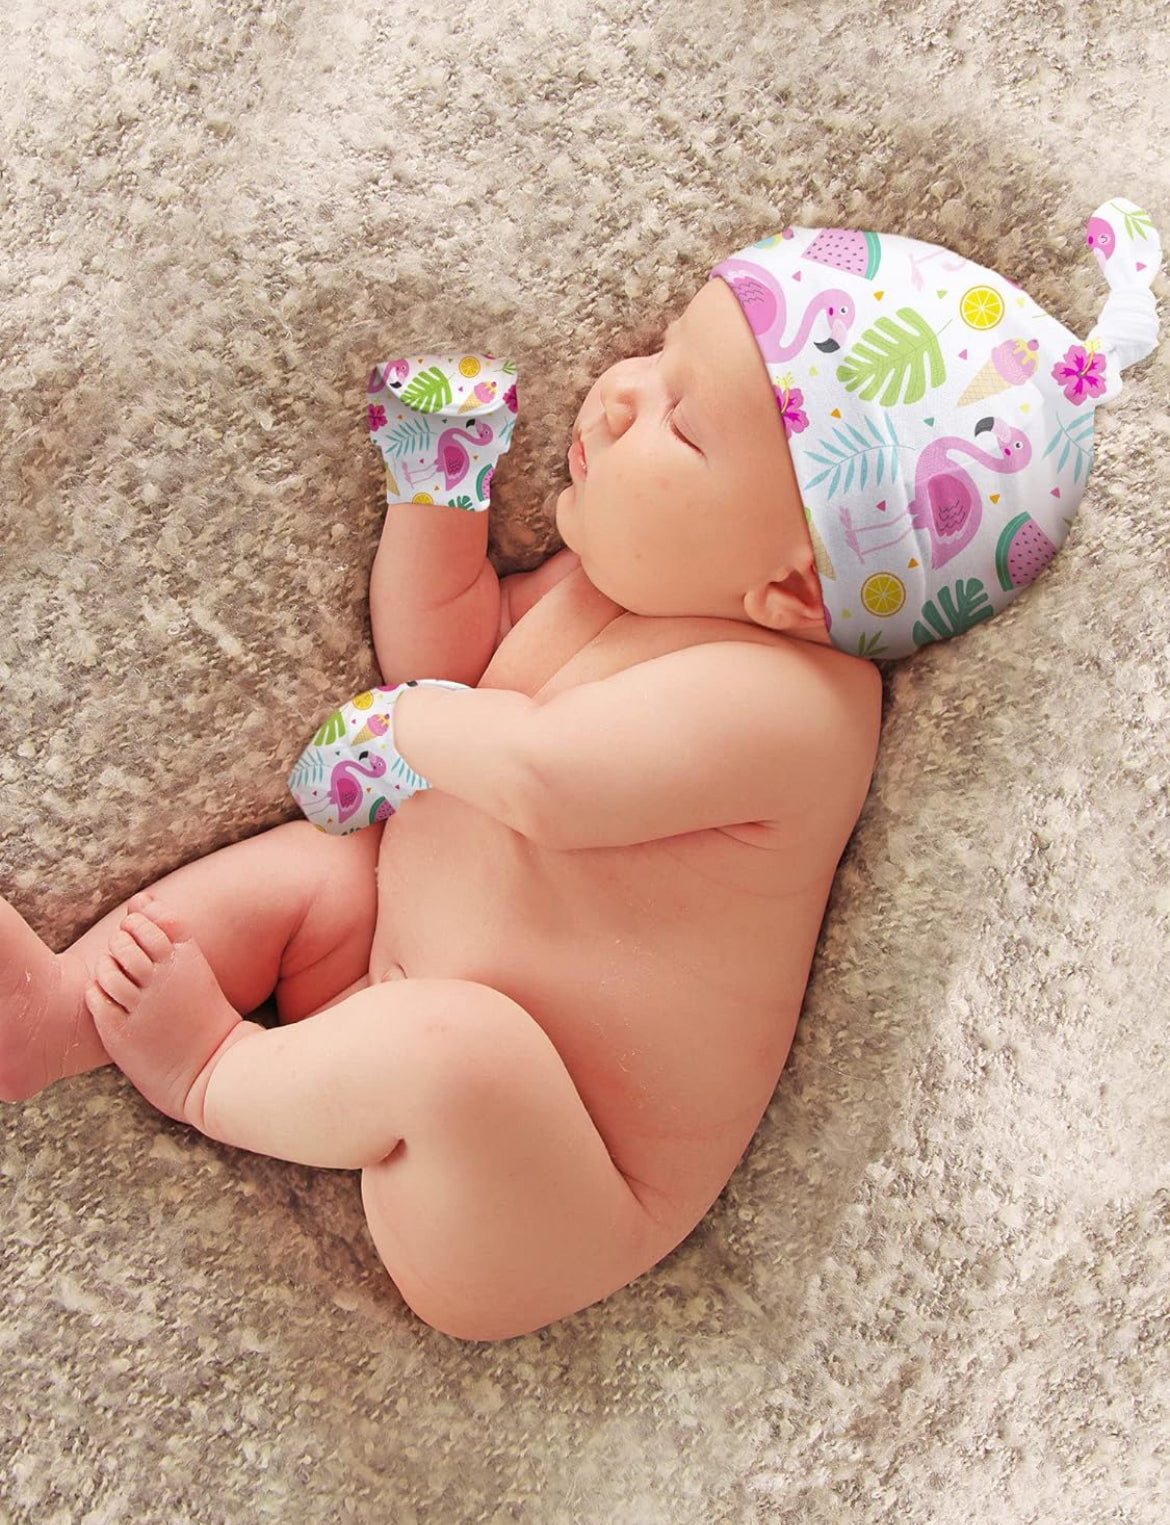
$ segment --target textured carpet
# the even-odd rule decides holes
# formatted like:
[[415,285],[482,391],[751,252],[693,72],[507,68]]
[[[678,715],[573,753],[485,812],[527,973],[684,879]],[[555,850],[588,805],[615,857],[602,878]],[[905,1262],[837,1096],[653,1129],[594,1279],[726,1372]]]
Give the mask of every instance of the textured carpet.
[[[749,1154],[707,1219],[664,1264],[606,1302],[539,1334],[501,1345],[462,1345],[419,1324],[388,1285],[364,1228],[355,1173],[318,1172],[220,1148],[156,1114],[108,1068],[0,1112],[0,1520],[41,1525],[232,1521],[710,1525],[722,1521],[1160,1522],[1168,1518],[1168,1105],[1167,598],[1170,498],[1169,345],[1130,375],[1121,402],[1099,414],[1095,473],[1068,544],[1048,574],[997,621],[887,673],[884,745],[871,797],[838,873],[793,1055]],[[284,776],[323,706],[374,679],[365,590],[382,518],[381,469],[365,433],[364,382],[373,361],[448,338],[518,360],[522,415],[493,504],[493,557],[503,571],[534,565],[556,546],[546,509],[580,398],[601,367],[655,340],[721,256],[788,223],[861,226],[939,240],[1012,278],[1083,337],[1106,293],[1082,243],[1085,218],[1112,193],[1150,211],[1170,249],[1170,45],[1162,3],[696,4],[570,0],[395,6],[356,0],[4,0],[0,29],[0,890],[59,949],[124,896],[181,863],[295,815]]]

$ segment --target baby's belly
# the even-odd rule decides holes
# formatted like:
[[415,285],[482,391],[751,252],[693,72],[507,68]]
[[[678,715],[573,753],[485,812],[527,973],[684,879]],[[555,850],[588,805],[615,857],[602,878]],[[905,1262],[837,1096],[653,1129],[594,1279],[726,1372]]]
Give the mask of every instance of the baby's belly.
[[379,914],[371,952],[370,980],[394,977],[396,965],[408,976],[480,981],[517,1001],[550,1036],[619,1168],[662,1192],[684,1180],[696,1199],[717,1195],[754,1132],[789,1050],[835,865],[828,865],[823,889],[796,890],[784,874],[782,854],[749,847],[713,830],[634,847],[566,852],[544,849],[455,798],[433,789],[408,801],[385,825],[378,866]]

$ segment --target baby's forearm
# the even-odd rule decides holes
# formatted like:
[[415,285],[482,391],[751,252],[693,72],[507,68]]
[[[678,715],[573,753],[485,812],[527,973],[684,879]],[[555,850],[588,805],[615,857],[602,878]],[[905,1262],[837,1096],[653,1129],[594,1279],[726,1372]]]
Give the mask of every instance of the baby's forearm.
[[395,701],[393,715],[393,744],[404,760],[436,789],[451,794],[525,835],[532,834],[537,817],[536,776],[531,765],[531,737],[540,706],[528,696],[511,690],[491,689],[448,690],[422,687],[404,690]]
[[369,595],[371,630],[380,672],[387,683],[418,676],[447,677],[474,685],[490,661],[499,626],[499,584],[487,554],[487,514],[452,509],[444,505],[406,503],[389,505],[381,540],[371,572]]
[[382,563],[384,577],[400,576],[402,584],[394,589],[400,600],[427,608],[449,602],[474,581],[488,552],[488,512],[471,512],[441,504],[407,502],[388,505],[376,559]]

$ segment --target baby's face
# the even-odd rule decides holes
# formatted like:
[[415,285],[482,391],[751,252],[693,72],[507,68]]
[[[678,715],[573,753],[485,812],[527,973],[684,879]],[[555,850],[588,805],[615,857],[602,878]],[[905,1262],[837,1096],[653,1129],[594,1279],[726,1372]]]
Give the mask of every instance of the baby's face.
[[709,616],[749,620],[827,643],[809,537],[780,413],[760,352],[735,296],[722,279],[708,280],[668,330],[660,352],[616,363],[597,380],[581,406],[573,433],[585,452],[584,471],[570,458],[571,485],[557,499],[556,522],[565,544],[580,555],[586,575],[603,592],[631,612],[659,616]]

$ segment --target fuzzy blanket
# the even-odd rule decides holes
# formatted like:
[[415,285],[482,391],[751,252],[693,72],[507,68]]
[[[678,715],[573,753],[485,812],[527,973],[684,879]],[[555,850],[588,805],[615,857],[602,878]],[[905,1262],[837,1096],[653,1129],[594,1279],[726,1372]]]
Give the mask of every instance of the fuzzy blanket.
[[[667,1261],[609,1300],[536,1335],[498,1345],[458,1344],[415,1320],[385,1277],[364,1227],[356,1174],[311,1170],[219,1147],[158,1115],[110,1068],[0,1111],[0,1520],[14,1525],[355,1520],[401,1525],[716,1525],[720,1522],[1162,1522],[1170,1509],[1167,1325],[1168,1102],[1167,575],[1170,568],[1170,345],[1099,415],[1095,470],[1068,544],[1044,578],[995,622],[887,672],[884,744],[870,799],[840,867],[791,1060],[749,1153],[707,1219]],[[58,950],[124,897],[182,863],[296,815],[284,778],[324,706],[375,679],[365,591],[382,519],[382,471],[365,429],[364,382],[373,362],[446,339],[517,360],[521,419],[493,498],[493,558],[502,572],[535,565],[557,546],[548,513],[578,402],[600,369],[655,342],[720,257],[789,223],[874,228],[939,241],[1015,280],[1083,337],[1106,293],[1083,243],[1085,218],[1111,194],[1147,208],[1170,248],[1170,33],[1159,1],[893,0],[711,5],[691,0],[520,0],[415,6],[329,0],[4,0],[0,29],[0,890]]]

